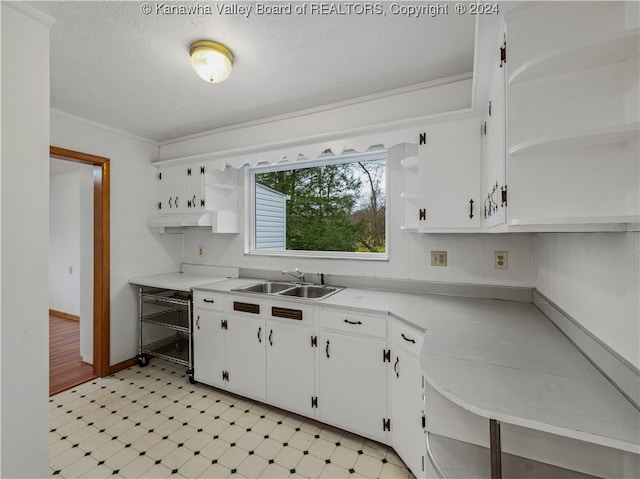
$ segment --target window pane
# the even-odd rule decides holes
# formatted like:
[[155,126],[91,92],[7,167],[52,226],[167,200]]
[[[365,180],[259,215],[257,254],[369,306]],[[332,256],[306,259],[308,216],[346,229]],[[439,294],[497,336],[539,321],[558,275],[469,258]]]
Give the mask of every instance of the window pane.
[[306,167],[289,167],[275,171],[271,168],[265,172],[255,171],[255,250],[283,250],[341,252],[369,252],[384,253],[386,249],[385,227],[386,217],[385,179],[386,154],[377,153],[374,159],[361,158],[358,162],[336,158],[335,162]]

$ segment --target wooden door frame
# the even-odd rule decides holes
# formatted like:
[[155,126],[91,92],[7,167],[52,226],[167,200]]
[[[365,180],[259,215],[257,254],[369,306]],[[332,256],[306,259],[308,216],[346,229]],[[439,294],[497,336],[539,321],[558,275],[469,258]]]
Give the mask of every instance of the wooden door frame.
[[76,151],[50,146],[50,157],[94,166],[94,213],[93,242],[94,254],[93,275],[94,279],[93,288],[93,310],[94,314],[93,323],[93,373],[100,377],[108,376],[110,372],[110,159]]

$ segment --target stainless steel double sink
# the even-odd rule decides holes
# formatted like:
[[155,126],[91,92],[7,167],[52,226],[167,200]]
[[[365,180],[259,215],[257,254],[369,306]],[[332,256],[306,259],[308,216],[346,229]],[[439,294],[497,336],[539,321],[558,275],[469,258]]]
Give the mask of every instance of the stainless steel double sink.
[[271,281],[264,281],[246,286],[235,288],[230,291],[264,294],[291,297],[295,297],[304,299],[321,300],[345,288],[343,288],[320,285],[301,283],[295,283]]

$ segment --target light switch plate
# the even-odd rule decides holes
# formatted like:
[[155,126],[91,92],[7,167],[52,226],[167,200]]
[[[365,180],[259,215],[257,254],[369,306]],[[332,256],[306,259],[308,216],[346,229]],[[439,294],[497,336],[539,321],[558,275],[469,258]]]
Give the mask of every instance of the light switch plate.
[[508,270],[508,251],[494,251],[494,268],[497,270]]
[[431,251],[431,266],[441,266],[446,267],[447,265],[447,251]]

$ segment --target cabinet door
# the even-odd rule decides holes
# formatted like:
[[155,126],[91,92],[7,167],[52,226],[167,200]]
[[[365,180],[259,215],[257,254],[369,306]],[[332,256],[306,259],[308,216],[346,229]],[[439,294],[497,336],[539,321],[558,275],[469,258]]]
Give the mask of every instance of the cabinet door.
[[481,211],[480,189],[481,153],[481,123],[479,118],[470,118],[434,125],[426,129],[426,143],[419,148],[419,173],[421,190],[420,195],[419,208],[425,210],[425,215],[419,224],[420,232],[441,229],[472,229],[480,227]]
[[182,166],[169,167],[163,168],[159,171],[158,188],[158,200],[161,205],[160,209],[162,213],[177,213],[187,211],[187,202],[189,194],[189,186],[186,167]]
[[225,316],[227,327],[225,331],[225,368],[228,373],[227,389],[258,400],[265,400],[266,384],[265,351],[265,321],[244,317]]
[[391,385],[391,397],[392,443],[395,450],[415,475],[420,478],[420,472],[424,473],[424,463],[426,450],[425,433],[421,423],[424,412],[423,385],[423,377],[419,359],[398,346],[394,345],[394,353],[392,359],[393,367]]
[[267,401],[289,410],[313,417],[315,410],[312,406],[312,398],[315,394],[315,372],[314,349],[311,344],[312,330],[305,328],[277,323],[267,323]]
[[205,198],[204,192],[205,184],[205,167],[199,164],[194,164],[189,166],[187,171],[189,190],[187,205],[189,211],[201,211],[205,210],[204,200]]
[[386,433],[383,429],[383,422],[387,417],[387,363],[383,362],[384,350],[387,342],[376,340],[330,333],[323,333],[318,340],[319,356],[319,393],[318,408],[322,420],[370,438],[385,441]]
[[222,387],[226,386],[221,375],[224,369],[224,331],[222,327],[223,317],[222,313],[196,308],[193,315],[194,321],[193,333],[194,377],[197,381],[214,386]]
[[[497,54],[491,67],[492,73],[490,80],[489,101],[485,118],[486,122],[485,149],[482,198],[483,202],[482,207],[483,216],[486,226],[491,227],[506,223],[506,205],[502,200],[502,193],[506,183],[506,165],[505,84],[505,67],[500,67]],[[500,50],[496,48],[496,54]]]

